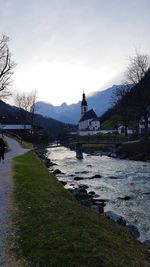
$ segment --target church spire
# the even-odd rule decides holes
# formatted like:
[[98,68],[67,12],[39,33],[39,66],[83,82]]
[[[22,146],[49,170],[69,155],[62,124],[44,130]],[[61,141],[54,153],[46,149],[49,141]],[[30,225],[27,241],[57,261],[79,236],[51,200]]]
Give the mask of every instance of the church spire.
[[83,116],[88,110],[88,105],[86,99],[86,95],[85,97],[84,89],[83,91],[81,105],[81,116]]

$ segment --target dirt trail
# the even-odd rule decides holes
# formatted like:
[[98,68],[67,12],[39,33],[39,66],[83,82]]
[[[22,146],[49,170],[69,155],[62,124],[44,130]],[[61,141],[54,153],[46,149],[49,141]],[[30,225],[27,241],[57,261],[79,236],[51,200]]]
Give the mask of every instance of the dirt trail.
[[4,139],[8,144],[9,150],[5,155],[5,161],[4,163],[0,162],[0,267],[4,267],[6,266],[5,261],[5,244],[7,236],[9,217],[10,213],[9,206],[13,185],[12,176],[12,159],[16,156],[26,153],[29,149],[23,149],[20,145],[15,139],[5,136],[4,135]]

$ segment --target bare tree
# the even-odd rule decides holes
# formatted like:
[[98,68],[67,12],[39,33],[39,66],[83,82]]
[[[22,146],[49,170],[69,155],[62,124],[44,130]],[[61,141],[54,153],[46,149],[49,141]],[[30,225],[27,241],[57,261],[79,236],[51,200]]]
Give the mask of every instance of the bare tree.
[[129,64],[125,73],[126,78],[125,83],[126,84],[134,85],[139,83],[141,79],[145,76],[145,74],[149,68],[150,67],[149,56],[145,54],[141,54],[137,51],[136,50],[136,55],[134,57],[130,57],[129,60]]
[[35,109],[35,105],[37,98],[37,91],[35,90],[29,93],[20,93],[16,94],[15,98],[15,102],[18,107],[20,108],[20,112],[24,120],[25,121],[29,120],[32,125],[34,121]]
[[141,80],[135,87],[133,91],[134,97],[134,105],[136,113],[136,115],[139,115],[139,121],[143,121],[142,122],[144,126],[144,132],[146,139],[148,135],[148,127],[150,115],[150,67],[147,72],[146,72],[144,76]]
[[0,99],[3,98],[5,98],[11,94],[9,88],[10,83],[11,81],[11,77],[13,74],[13,70],[15,66],[15,64],[12,60],[11,58],[11,54],[9,50],[8,44],[9,40],[9,37],[3,34],[1,38],[0,39]]
[[[114,105],[116,105],[118,112],[122,117],[123,122],[125,127],[125,131],[127,135],[127,128],[131,120],[134,120],[137,133],[138,133],[139,129],[139,121],[141,117],[141,112],[143,103],[144,103],[141,97],[141,90],[136,90],[136,95],[134,92],[132,95],[132,91],[135,92],[134,88],[139,84],[138,88],[141,87],[141,82],[142,80],[145,76],[148,70],[150,65],[149,60],[149,56],[145,54],[140,54],[137,50],[135,56],[130,58],[129,60],[129,64],[125,73],[125,81],[123,81],[123,85],[122,86],[117,88],[113,95],[112,100]],[[132,98],[133,94],[134,95],[134,99]],[[143,88],[143,92],[144,94],[144,90]]]
[[130,93],[130,86],[126,85],[124,85],[117,87],[117,88],[113,94],[112,97],[113,104],[115,108],[117,113],[121,116],[123,124],[125,128],[125,134],[127,137],[128,133],[127,130],[130,122],[131,120],[131,113],[132,115],[131,108],[131,103],[129,95]]
[[28,106],[30,106],[31,120],[32,126],[34,124],[35,110],[36,106],[35,106],[37,99],[37,92],[38,91],[34,90],[31,92],[29,99],[30,97],[30,102],[29,100],[30,105]]

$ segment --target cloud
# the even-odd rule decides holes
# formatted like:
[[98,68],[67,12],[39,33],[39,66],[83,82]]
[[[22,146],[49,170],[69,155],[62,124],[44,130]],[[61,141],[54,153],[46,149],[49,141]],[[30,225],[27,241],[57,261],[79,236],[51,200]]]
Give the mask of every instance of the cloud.
[[35,89],[39,89],[40,97],[44,99],[47,89],[49,99],[60,101],[62,96],[62,102],[66,101],[70,102],[72,96],[72,99],[79,99],[80,90],[84,87],[88,92],[97,90],[106,83],[112,80],[119,73],[125,70],[126,58],[134,52],[134,46],[140,46],[145,53],[150,53],[150,37],[149,32],[150,18],[149,14],[150,6],[150,1],[146,0],[140,1],[127,0],[123,2],[119,0],[112,1],[108,0],[78,0],[74,1],[66,0],[29,0],[23,1],[17,0],[7,1],[0,1],[1,15],[1,31],[9,35],[11,39],[10,47],[14,58],[18,65],[14,78],[16,87],[26,90]]

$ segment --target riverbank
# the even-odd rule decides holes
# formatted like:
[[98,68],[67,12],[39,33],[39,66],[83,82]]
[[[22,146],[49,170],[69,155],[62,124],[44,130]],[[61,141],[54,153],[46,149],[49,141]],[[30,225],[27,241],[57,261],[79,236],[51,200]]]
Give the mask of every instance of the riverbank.
[[137,267],[141,266],[146,267],[150,266],[149,252],[144,246],[137,241],[126,231],[124,227],[112,222],[103,216],[97,214],[82,206],[74,198],[68,191],[64,189],[62,185],[51,172],[50,174],[41,161],[30,151],[26,155],[16,158],[14,164],[14,202],[16,207],[14,211],[14,233],[12,236],[13,244],[12,252],[15,253],[18,259],[22,259],[28,266],[43,266],[78,267],[82,266],[97,267],[124,267],[128,266]]
[[100,155],[98,151],[97,154],[83,153],[83,160],[77,160],[75,151],[65,147],[60,147],[50,148],[52,147],[46,149],[47,160],[44,161],[50,172],[54,172],[56,175],[58,180],[66,183],[65,188],[69,190],[71,189],[75,195],[79,200],[80,196],[77,191],[82,191],[83,185],[89,195],[84,197],[86,198],[92,193],[89,198],[93,197],[90,201],[82,200],[84,196],[81,195],[81,202],[93,209],[97,210],[100,207],[95,207],[95,203],[98,206],[102,204],[102,200],[105,203],[104,212],[111,211],[121,216],[126,220],[127,224],[131,224],[137,227],[140,232],[140,241],[150,240],[149,221],[150,223],[150,203],[149,194],[150,182],[149,178],[150,168],[150,163],[130,160],[122,160],[106,156],[107,155]]
[[127,158],[131,160],[142,161],[150,161],[150,140],[148,139],[146,140],[140,140],[128,142],[123,143],[121,147],[120,146],[120,151],[117,152],[121,154],[119,155],[125,155],[126,157]]
[[101,144],[96,143],[98,144],[91,143],[83,144],[83,150],[84,152],[93,154],[97,155],[98,153],[101,155],[105,155],[116,158],[121,159],[127,159],[139,161],[150,161],[150,140],[148,139],[146,140],[142,140],[130,141],[116,144],[112,145],[105,143],[106,144],[101,143]]

